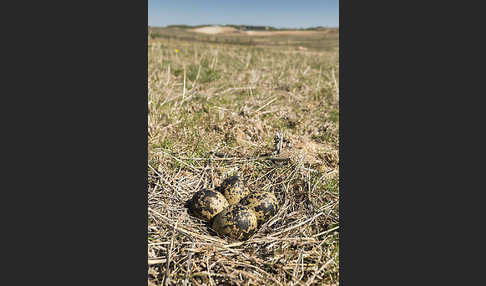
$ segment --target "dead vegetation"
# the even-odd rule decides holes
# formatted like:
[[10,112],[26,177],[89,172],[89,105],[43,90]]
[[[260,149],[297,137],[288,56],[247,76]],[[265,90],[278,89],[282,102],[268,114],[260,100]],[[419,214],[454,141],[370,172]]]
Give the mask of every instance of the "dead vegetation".
[[[321,51],[311,54],[289,46],[281,49],[237,46],[161,39],[149,40],[149,134],[148,243],[149,285],[337,285],[339,281],[339,124],[338,73],[337,52]],[[247,241],[235,241],[217,236],[207,223],[192,216],[185,205],[195,192],[203,188],[214,188],[225,178],[236,173],[246,177],[250,188],[268,190],[275,193],[280,204],[278,214],[268,221]],[[277,131],[282,131],[280,152],[276,152],[274,138]]]

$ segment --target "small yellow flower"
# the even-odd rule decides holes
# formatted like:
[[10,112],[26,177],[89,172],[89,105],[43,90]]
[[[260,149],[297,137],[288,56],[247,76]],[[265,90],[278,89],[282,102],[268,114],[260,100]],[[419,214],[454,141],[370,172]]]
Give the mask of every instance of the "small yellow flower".
[[175,53],[178,53],[179,51],[179,49],[175,49]]

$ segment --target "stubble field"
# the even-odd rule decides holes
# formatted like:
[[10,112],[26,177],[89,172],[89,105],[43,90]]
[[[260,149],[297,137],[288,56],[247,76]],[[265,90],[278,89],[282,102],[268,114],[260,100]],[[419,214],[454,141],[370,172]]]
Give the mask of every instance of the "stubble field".
[[[336,31],[300,35],[292,33],[260,36],[238,35],[203,35],[176,29],[152,30],[148,43],[148,151],[149,155],[148,178],[148,245],[149,285],[339,285],[339,80],[338,35]],[[279,201],[280,207],[276,215],[260,227],[256,233],[246,241],[235,241],[217,236],[207,223],[192,216],[185,204],[198,189],[217,187],[223,179],[237,173],[248,180],[248,187],[253,190],[268,190],[274,192]],[[277,153],[274,138],[277,131],[283,134],[282,146]]]

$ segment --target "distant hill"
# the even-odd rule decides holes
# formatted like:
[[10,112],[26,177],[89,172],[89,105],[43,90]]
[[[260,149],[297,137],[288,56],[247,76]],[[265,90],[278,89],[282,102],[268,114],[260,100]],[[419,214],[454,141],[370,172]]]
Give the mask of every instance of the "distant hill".
[[246,25],[236,25],[232,24],[218,25],[207,24],[203,25],[196,25],[192,26],[192,25],[179,24],[177,25],[167,25],[166,28],[192,29],[208,27],[214,26],[227,27],[235,28],[235,29],[243,31],[274,31],[297,30],[322,30],[329,29],[328,27],[318,26],[314,27],[302,28],[278,28],[271,26]]

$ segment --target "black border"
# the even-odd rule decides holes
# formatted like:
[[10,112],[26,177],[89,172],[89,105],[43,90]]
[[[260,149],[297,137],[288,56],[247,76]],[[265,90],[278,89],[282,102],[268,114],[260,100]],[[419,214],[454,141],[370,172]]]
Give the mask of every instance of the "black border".
[[479,140],[466,137],[464,130],[478,122],[470,116],[483,113],[476,109],[485,105],[472,103],[467,95],[477,96],[483,88],[470,86],[481,72],[470,72],[469,65],[477,63],[480,56],[474,50],[483,45],[467,42],[476,39],[481,29],[477,22],[481,9],[453,2],[393,1],[340,1],[340,279],[341,285],[405,285],[440,284],[463,284],[471,275],[470,271],[463,273],[469,261],[464,254],[477,252],[469,242],[471,237],[464,233],[466,240],[458,244],[458,235],[453,233],[456,226],[472,225],[473,215],[462,215],[482,207],[475,207],[466,191],[479,189],[468,187],[474,173],[466,162],[467,158],[477,158],[478,152],[472,148]]
[[[9,73],[2,83],[6,87],[4,109],[14,111],[5,122],[7,126],[2,135],[11,157],[3,159],[6,167],[4,194],[5,217],[8,228],[2,231],[8,240],[4,259],[12,266],[3,273],[6,278],[24,284],[28,282],[64,285],[69,284],[146,285],[147,276],[147,0],[110,3],[99,1],[65,2],[22,3],[5,11],[12,16],[2,40],[7,50],[3,67]],[[482,88],[465,90],[467,78],[451,77],[469,69],[465,66],[450,66],[450,55],[464,56],[463,62],[475,62],[463,44],[464,33],[476,25],[470,21],[461,22],[465,18],[478,19],[465,12],[459,20],[455,10],[464,9],[455,4],[428,6],[423,2],[399,2],[340,1],[340,285],[351,284],[394,285],[397,281],[411,285],[424,281],[415,273],[424,274],[437,264],[442,267],[434,279],[451,279],[453,272],[446,261],[461,262],[465,259],[443,259],[439,246],[456,237],[449,228],[433,236],[434,226],[458,221],[435,216],[438,207],[450,209],[458,204],[450,200],[444,204],[445,192],[453,186],[451,180],[458,177],[457,169],[465,165],[455,163],[456,150],[466,150],[470,146],[452,145],[449,140],[455,136],[462,138],[462,128],[472,122],[457,123],[470,107],[463,103],[462,109],[449,114],[443,110],[461,102],[464,93],[477,94]],[[454,100],[443,103],[449,94]],[[454,253],[444,246],[442,252]]]
[[4,279],[13,280],[14,284],[78,285],[147,285],[147,36],[147,1],[123,1],[119,2],[91,1],[53,2],[14,4],[3,11],[12,16],[2,40],[8,50],[4,54],[8,60],[3,66],[9,74],[4,79],[5,95],[12,95],[2,105],[13,112],[6,121],[10,130],[2,136],[11,146],[7,148],[12,158],[4,159],[9,171],[4,177],[8,187],[2,187],[11,198],[3,198],[5,214],[11,228],[2,230],[8,240],[4,257],[10,267],[3,272]]

